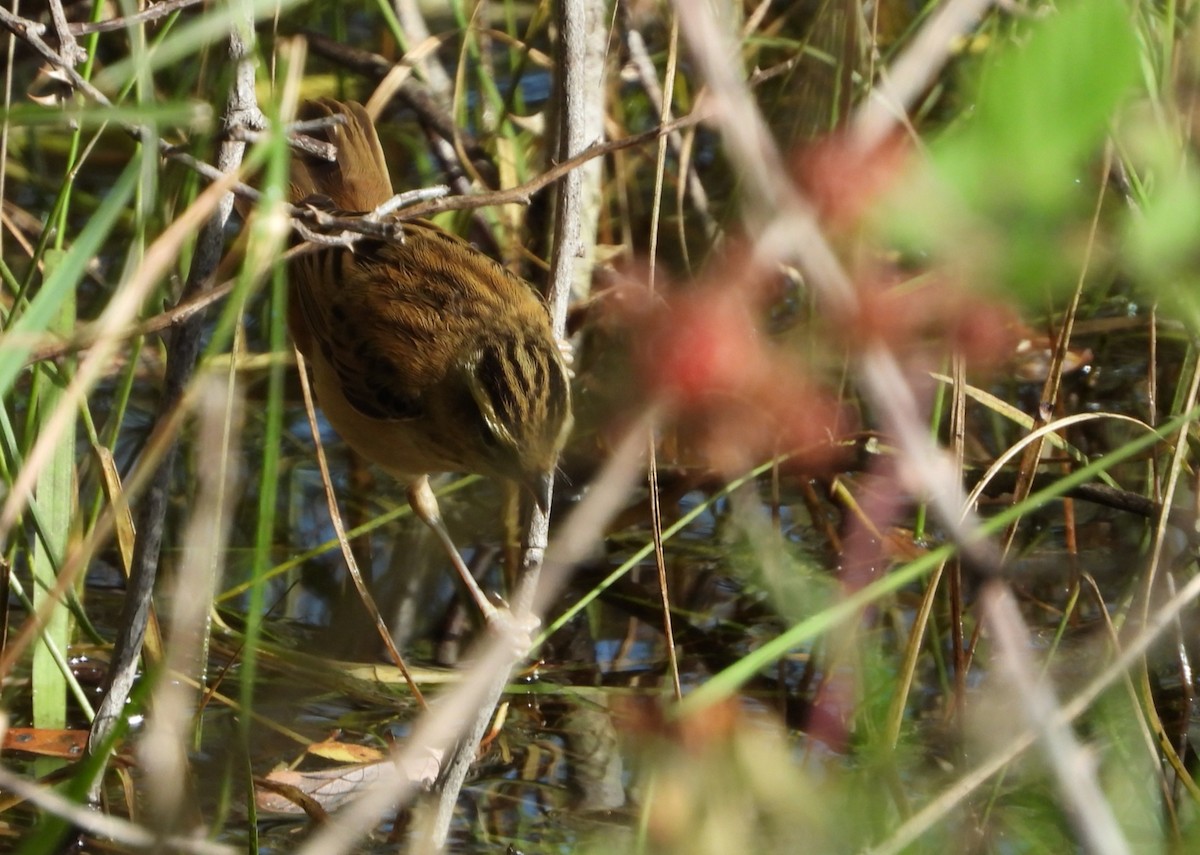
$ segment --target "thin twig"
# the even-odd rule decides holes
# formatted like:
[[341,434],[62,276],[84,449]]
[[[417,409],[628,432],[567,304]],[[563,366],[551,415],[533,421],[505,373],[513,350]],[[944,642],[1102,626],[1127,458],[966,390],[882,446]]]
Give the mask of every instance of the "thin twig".
[[[670,93],[674,84],[668,74],[667,81],[668,93],[664,94],[641,32],[635,27],[630,0],[621,0],[619,7],[631,61],[641,85],[652,102],[660,106],[660,124],[670,123],[672,116]],[[717,225],[710,211],[709,199],[693,163],[684,157],[684,140],[679,131],[673,131],[665,136],[684,172],[682,185],[685,191],[691,198],[695,211],[700,215],[706,238],[712,240],[717,232]],[[674,37],[677,31],[677,21],[673,20],[671,32]]]
[[[488,153],[468,130],[458,125],[430,85],[409,77],[400,86],[397,95],[417,116],[421,124],[446,141],[451,142],[458,138],[472,161],[487,163],[493,173],[495,170]],[[311,31],[302,31],[312,49],[313,53],[376,81],[383,81],[396,68],[397,63],[364,49],[338,42],[322,34]]]
[[201,4],[205,0],[163,0],[161,2],[151,5],[136,13],[94,22],[75,22],[69,24],[69,31],[74,35],[82,35],[127,29],[132,26],[157,20],[189,7]]
[[87,53],[76,41],[71,31],[62,7],[62,0],[50,0],[49,4],[51,15],[60,43],[60,56],[67,62],[74,65],[87,61]]
[[360,599],[371,618],[393,662],[397,667],[422,710],[428,710],[428,704],[402,656],[396,647],[395,642],[363,578],[347,536],[320,436],[320,428],[317,420],[314,401],[303,357],[299,351],[294,350],[305,408],[331,521],[347,567]]
[[[653,427],[647,432],[647,473],[655,563],[657,572],[668,667],[675,699],[681,700],[682,692],[662,533],[663,529],[656,450],[657,432]],[[704,217],[707,238],[715,235],[715,224],[708,215],[706,196],[694,173],[684,162],[682,136],[677,132],[658,139],[650,224],[648,287],[653,292],[656,288],[656,277],[661,206],[668,142],[674,148],[677,159],[686,170],[688,187],[695,185],[699,194],[694,201]],[[648,94],[658,104],[660,124],[670,120],[674,86],[673,69],[668,69],[665,91],[659,86],[656,73],[640,33],[633,25],[633,16],[628,2],[621,2],[619,7],[626,29],[626,41],[635,67]],[[672,14],[670,31],[671,49],[670,67],[677,52],[678,38],[678,18]],[[681,246],[686,250],[686,241],[681,241]]]
[[0,7],[0,25],[31,46],[40,55],[55,67],[63,71],[71,85],[83,92],[90,98],[106,106],[111,106],[111,102],[106,95],[77,72],[72,61],[48,45],[42,37],[46,26],[22,17]]

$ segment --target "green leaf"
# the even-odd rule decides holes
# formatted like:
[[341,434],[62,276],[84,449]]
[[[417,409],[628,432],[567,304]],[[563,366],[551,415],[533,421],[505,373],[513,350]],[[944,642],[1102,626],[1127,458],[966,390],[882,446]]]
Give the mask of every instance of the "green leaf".
[[1200,232],[1200,180],[1189,168],[1169,181],[1163,182],[1160,190],[1150,197],[1140,217],[1131,219],[1129,233],[1131,258],[1141,275],[1152,281],[1179,276],[1196,266],[1196,237]]
[[[45,729],[59,729],[67,727],[67,696],[70,671],[65,661],[71,635],[70,608],[51,594],[57,583],[57,571],[66,552],[75,515],[75,431],[73,423],[61,436],[49,459],[38,474],[35,491],[43,527],[35,541],[32,565],[34,607],[46,617],[33,652],[31,676],[34,726]],[[41,365],[31,398],[36,398],[38,424],[42,427],[51,421],[63,398],[62,390],[52,371]],[[67,335],[75,325],[75,303],[73,291],[67,291],[50,326],[51,331]],[[44,255],[46,275],[52,278],[67,260],[67,253],[49,249]],[[62,764],[49,760],[39,765],[39,771],[44,774]]]
[[972,203],[997,213],[1018,208],[1055,214],[1075,193],[1074,185],[1087,154],[1092,153],[1106,132],[1108,121],[1138,76],[1137,46],[1127,8],[1118,0],[1090,0],[1066,6],[1059,14],[1034,26],[1026,44],[999,51],[984,73],[977,100],[975,116],[963,134],[948,139],[934,153],[944,176]]
[[1130,14],[1121,0],[1091,0],[1065,5],[1056,15],[1027,24],[1010,45],[995,49],[982,68],[971,117],[932,145],[933,180],[908,191],[894,226],[902,239],[962,261],[995,283],[1040,300],[1049,288],[1073,281],[1080,261],[1073,251],[1099,191],[1097,170],[1089,169],[1089,159],[1098,157],[1111,120],[1138,78],[1138,48]]
[[1183,168],[1149,197],[1140,216],[1131,216],[1126,233],[1129,259],[1140,281],[1155,289],[1158,297],[1168,300],[1170,313],[1187,322],[1193,332],[1200,330],[1200,253],[1197,248],[1196,236],[1200,233],[1200,178],[1193,169]]

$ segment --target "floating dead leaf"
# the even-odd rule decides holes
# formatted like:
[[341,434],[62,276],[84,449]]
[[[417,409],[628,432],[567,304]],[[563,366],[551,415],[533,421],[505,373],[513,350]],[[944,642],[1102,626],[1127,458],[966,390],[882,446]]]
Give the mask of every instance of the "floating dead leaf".
[[303,812],[315,823],[324,823],[328,816],[328,812],[317,800],[308,795],[295,785],[285,783],[268,776],[267,778],[255,777],[256,801],[259,811],[269,811],[275,813],[292,813]]
[[[1020,382],[1043,382],[1047,379],[1053,360],[1053,344],[1047,337],[1024,338],[1017,345],[1011,361],[1013,374]],[[1091,363],[1094,357],[1093,353],[1089,348],[1075,349],[1067,349],[1063,362],[1062,373],[1067,374],[1078,370]]]
[[84,755],[89,731],[83,730],[43,729],[35,728],[9,728],[3,737],[3,750],[15,750],[36,755],[69,759],[77,759]]
[[[335,810],[362,789],[380,778],[386,768],[383,763],[365,765],[345,766],[324,770],[304,772],[284,769],[272,772],[264,778],[257,780],[256,805],[259,811],[293,815],[304,813],[311,815],[314,805],[327,812]],[[309,799],[314,803],[305,808]]]
[[[256,781],[256,804],[259,811],[288,815],[306,814],[315,818],[322,812],[331,812],[389,772],[390,759],[375,763],[348,765],[317,771],[277,770]],[[440,772],[441,752],[428,752],[413,764],[403,770],[410,780],[424,788],[431,786]]]
[[335,762],[350,764],[361,764],[378,763],[388,758],[386,753],[376,748],[333,740],[327,740],[309,745],[306,752]]
[[912,530],[900,527],[891,527],[886,532],[881,545],[885,554],[894,561],[901,562],[911,562],[925,555],[929,551],[925,547],[918,543]]

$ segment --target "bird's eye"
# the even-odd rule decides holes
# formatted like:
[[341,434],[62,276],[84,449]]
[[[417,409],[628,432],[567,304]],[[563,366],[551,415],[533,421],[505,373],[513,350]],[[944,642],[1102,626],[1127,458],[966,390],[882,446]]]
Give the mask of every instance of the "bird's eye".
[[484,418],[482,418],[482,413],[479,413],[479,422],[478,426],[479,435],[484,445],[490,449],[495,450],[499,448],[501,444],[500,438],[496,434]]

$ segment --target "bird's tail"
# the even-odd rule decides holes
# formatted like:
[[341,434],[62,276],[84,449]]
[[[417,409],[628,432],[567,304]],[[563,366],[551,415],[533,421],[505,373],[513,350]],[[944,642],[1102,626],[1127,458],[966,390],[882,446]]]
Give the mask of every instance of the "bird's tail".
[[291,200],[298,203],[309,197],[326,197],[334,208],[348,212],[366,212],[374,209],[393,196],[388,169],[377,133],[369,116],[363,106],[354,102],[341,102],[328,98],[303,102],[297,117],[303,121],[319,119],[339,114],[346,116],[344,123],[333,125],[305,134],[337,146],[336,160],[330,161],[312,154],[297,152],[293,158],[291,172]]

